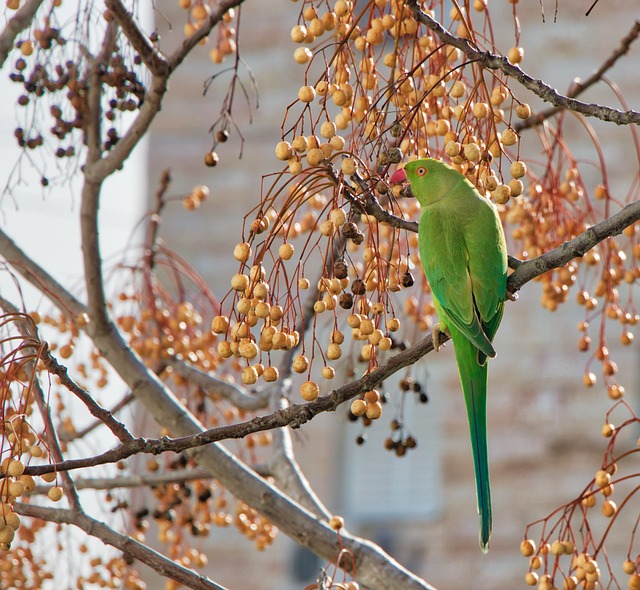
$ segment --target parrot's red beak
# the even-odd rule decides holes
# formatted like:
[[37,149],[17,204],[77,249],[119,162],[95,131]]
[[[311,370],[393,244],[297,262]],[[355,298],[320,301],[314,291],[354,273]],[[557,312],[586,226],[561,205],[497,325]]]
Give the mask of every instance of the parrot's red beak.
[[396,170],[389,180],[390,184],[398,184],[407,181],[407,177],[405,172],[404,169],[400,168],[400,169]]

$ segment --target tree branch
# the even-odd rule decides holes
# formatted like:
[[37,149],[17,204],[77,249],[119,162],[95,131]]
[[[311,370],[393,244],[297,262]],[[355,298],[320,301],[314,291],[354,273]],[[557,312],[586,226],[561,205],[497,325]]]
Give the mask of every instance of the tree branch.
[[22,6],[8,22],[6,26],[0,35],[0,68],[2,68],[9,54],[12,50],[16,39],[20,33],[25,30],[31,25],[36,13],[42,4],[44,0],[27,0]]
[[[169,451],[180,452],[224,440],[243,438],[252,433],[286,427],[298,428],[320,413],[336,410],[341,404],[373,388],[399,370],[412,364],[433,350],[432,336],[429,335],[418,343],[390,358],[383,364],[361,378],[338,388],[329,394],[309,403],[291,405],[264,416],[259,416],[247,421],[193,433],[178,438],[144,439],[135,439],[117,448],[93,457],[68,460],[54,465],[30,466],[26,472],[35,475],[53,471],[59,471],[116,462],[138,453],[160,454]],[[521,262],[508,278],[507,287],[510,292],[515,292],[528,282],[546,272],[563,266],[574,258],[582,256],[597,244],[608,238],[619,234],[627,227],[640,219],[640,200],[629,205],[608,219],[590,228],[574,239],[534,259]],[[441,341],[446,342],[449,338],[443,334]],[[182,407],[181,412],[187,414]]]
[[12,507],[17,514],[56,523],[74,525],[88,534],[134,558],[147,565],[162,576],[168,577],[195,590],[227,590],[226,588],[162,555],[158,552],[126,535],[117,532],[110,527],[80,511],[58,508],[51,508],[22,503],[17,503]]
[[577,237],[546,253],[532,260],[523,261],[509,277],[507,283],[507,289],[513,293],[520,289],[524,284],[546,272],[555,268],[560,268],[576,257],[580,257],[599,243],[608,238],[620,234],[627,227],[640,220],[640,201],[635,201],[607,219],[589,228]]
[[[577,79],[573,82],[567,94],[568,98],[574,98],[596,83],[602,80],[605,73],[614,66],[618,59],[627,54],[632,44],[640,35],[640,21],[635,21],[630,31],[621,41],[620,45],[596,71],[584,81]],[[526,120],[518,123],[514,126],[514,130],[518,132],[538,125],[558,112],[563,109],[559,107],[554,107],[533,115]]]
[[169,357],[164,361],[168,366],[172,367],[177,374],[199,386],[207,394],[225,399],[238,408],[249,410],[255,410],[267,408],[269,399],[269,392],[265,390],[260,391],[250,394],[236,384],[227,382],[217,378],[194,367],[182,360],[174,357]]
[[131,44],[149,70],[154,75],[167,75],[169,66],[166,57],[161,51],[136,24],[133,16],[120,0],[105,0],[105,5],[120,27],[127,39]]
[[43,342],[43,348],[41,352],[41,358],[45,366],[49,372],[57,376],[60,380],[61,384],[82,401],[94,417],[110,429],[113,434],[123,443],[133,440],[133,436],[129,433],[124,424],[115,419],[111,412],[101,407],[93,398],[89,393],[78,385],[70,378],[66,367],[62,365],[52,356],[47,344]]
[[460,49],[469,59],[478,63],[481,67],[492,70],[498,70],[515,79],[523,86],[545,101],[561,109],[567,109],[584,115],[620,125],[634,124],[640,124],[640,112],[631,110],[625,111],[602,105],[585,103],[569,97],[562,95],[539,79],[531,77],[518,67],[510,63],[506,57],[477,49],[467,40],[454,35],[445,29],[440,23],[423,12],[418,4],[417,0],[408,0],[408,5],[416,19],[437,35],[443,43]]
[[[85,180],[91,183],[98,183],[117,170],[129,156],[140,140],[145,134],[160,109],[170,76],[199,42],[208,35],[230,9],[240,5],[245,0],[221,0],[212,10],[208,20],[192,36],[185,40],[180,48],[168,58],[168,68],[160,67],[153,75],[143,103],[138,112],[137,116],[130,126],[110,152],[99,160],[86,164],[84,171]],[[106,0],[107,7],[114,10],[118,14],[122,14],[114,0]]]
[[88,311],[86,306],[77,299],[47,272],[27,255],[0,227],[0,254],[17,272],[37,289],[46,296],[63,312],[74,318]]

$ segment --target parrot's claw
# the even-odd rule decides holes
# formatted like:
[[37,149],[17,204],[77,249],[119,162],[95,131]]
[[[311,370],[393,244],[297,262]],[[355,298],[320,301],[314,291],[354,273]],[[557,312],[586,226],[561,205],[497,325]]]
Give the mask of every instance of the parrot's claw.
[[512,292],[508,290],[506,290],[506,292],[505,296],[507,300],[512,301],[517,301],[518,297],[518,296],[517,292]]
[[432,331],[432,340],[434,349],[437,353],[439,351],[441,344],[440,342],[441,338],[441,334],[446,334],[450,338],[451,336],[449,330],[445,327],[444,331],[441,330],[439,322],[433,326]]

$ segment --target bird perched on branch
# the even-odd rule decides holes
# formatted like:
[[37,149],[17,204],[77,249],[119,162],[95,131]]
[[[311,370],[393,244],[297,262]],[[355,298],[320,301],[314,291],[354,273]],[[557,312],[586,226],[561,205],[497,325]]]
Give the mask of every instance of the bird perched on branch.
[[409,163],[392,175],[391,183],[410,181],[412,192],[422,207],[418,236],[420,258],[430,287],[439,321],[433,332],[434,348],[438,351],[441,332],[448,333],[453,341],[460,379],[467,408],[475,470],[481,549],[487,553],[492,529],[492,518],[488,462],[486,421],[487,359],[496,356],[492,341],[502,318],[506,293],[507,267],[506,243],[499,215],[494,205],[480,194],[464,175],[442,162],[432,159],[419,159]]

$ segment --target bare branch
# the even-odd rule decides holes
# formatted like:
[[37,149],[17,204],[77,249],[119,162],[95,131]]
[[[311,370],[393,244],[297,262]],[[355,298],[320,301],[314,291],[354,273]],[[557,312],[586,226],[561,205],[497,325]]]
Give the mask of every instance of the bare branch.
[[640,200],[626,206],[622,210],[603,221],[589,228],[577,237],[546,253],[534,259],[522,262],[508,278],[507,287],[509,291],[514,292],[521,288],[525,283],[546,272],[555,268],[560,268],[576,257],[580,257],[599,243],[608,238],[620,234],[625,229],[640,219]]
[[[144,487],[145,486],[155,486],[163,484],[185,482],[203,479],[210,479],[211,475],[205,469],[189,467],[189,468],[166,472],[146,473],[142,475],[132,475],[124,477],[100,478],[84,478],[80,477],[76,478],[75,483],[78,490],[83,489],[106,489]],[[37,493],[38,489],[37,487],[34,493]]]
[[423,12],[418,4],[417,0],[408,0],[408,5],[416,19],[437,35],[443,43],[450,45],[459,49],[472,61],[477,62],[481,67],[492,70],[499,70],[518,81],[522,85],[545,101],[559,108],[571,110],[589,117],[593,117],[620,125],[640,124],[640,112],[631,110],[625,111],[602,105],[585,103],[569,97],[562,95],[539,79],[531,77],[518,67],[510,63],[506,57],[489,52],[476,49],[469,40],[461,38],[450,33],[440,23]]
[[[596,83],[602,80],[605,73],[614,66],[619,59],[628,53],[632,44],[640,35],[640,21],[635,21],[630,31],[621,41],[620,45],[594,73],[583,81],[576,79],[572,84],[566,95],[570,98],[574,98]],[[555,107],[533,115],[526,120],[518,123],[514,126],[514,130],[518,132],[538,125],[561,110],[563,110],[559,107]]]
[[246,0],[220,0],[212,9],[207,21],[200,26],[197,31],[188,38],[183,41],[182,46],[175,51],[169,58],[169,66],[171,71],[174,71],[194,48],[201,42],[222,19],[227,12],[233,8],[240,6]]
[[15,41],[19,34],[30,26],[36,13],[42,4],[44,0],[28,0],[16,13],[8,22],[7,25],[0,35],[0,68],[2,68],[9,54],[13,48]]
[[[98,419],[93,422],[82,429],[78,431],[71,433],[64,431],[60,433],[60,440],[63,442],[69,442],[74,440],[78,440],[85,437],[94,430],[104,424],[102,420]],[[129,393],[122,398],[114,407],[107,411],[112,415],[116,414],[135,399],[133,395]]]
[[117,532],[100,521],[96,520],[81,512],[59,508],[51,508],[22,503],[16,503],[13,508],[17,514],[56,523],[75,525],[89,535],[95,537],[101,541],[144,563],[157,572],[195,590],[226,590],[226,588],[162,555],[158,552],[126,535]]
[[[290,430],[286,428],[280,428],[273,431],[275,453],[269,464],[269,472],[276,480],[280,488],[290,497],[315,514],[322,518],[329,519],[331,514],[318,497],[307,480],[297,462],[294,455]],[[287,403],[283,397],[280,402],[285,408]],[[290,390],[291,380],[288,380]]]
[[[117,170],[128,157],[146,132],[160,109],[170,76],[199,42],[219,23],[230,9],[240,5],[245,0],[222,0],[212,10],[208,20],[198,31],[188,38],[176,52],[170,56],[168,63],[168,70],[161,69],[153,75],[143,103],[134,121],[118,142],[107,155],[97,161],[86,163],[84,171],[85,180],[92,184],[98,183]],[[110,4],[117,10],[115,3]]]
[[168,67],[167,58],[160,50],[136,24],[133,16],[122,3],[120,0],[105,0],[105,6],[110,12],[133,47],[152,74],[157,75],[166,75],[168,71]]
[[37,289],[45,295],[65,313],[75,317],[87,311],[86,307],[48,273],[27,255],[0,227],[0,255],[22,276]]
[[111,412],[101,407],[93,398],[89,393],[78,385],[69,377],[67,368],[62,365],[52,356],[46,343],[43,343],[44,347],[41,354],[42,360],[45,366],[49,372],[58,376],[62,385],[79,398],[89,410],[93,416],[110,429],[113,434],[123,443],[133,440],[133,437],[122,423],[115,419]]
[[222,398],[227,400],[236,407],[247,410],[254,410],[267,408],[269,399],[269,392],[266,390],[258,391],[250,394],[244,389],[233,383],[226,382],[200,370],[192,366],[180,359],[171,357],[165,360],[166,364],[172,367],[176,373],[200,387],[204,392],[214,397]]

